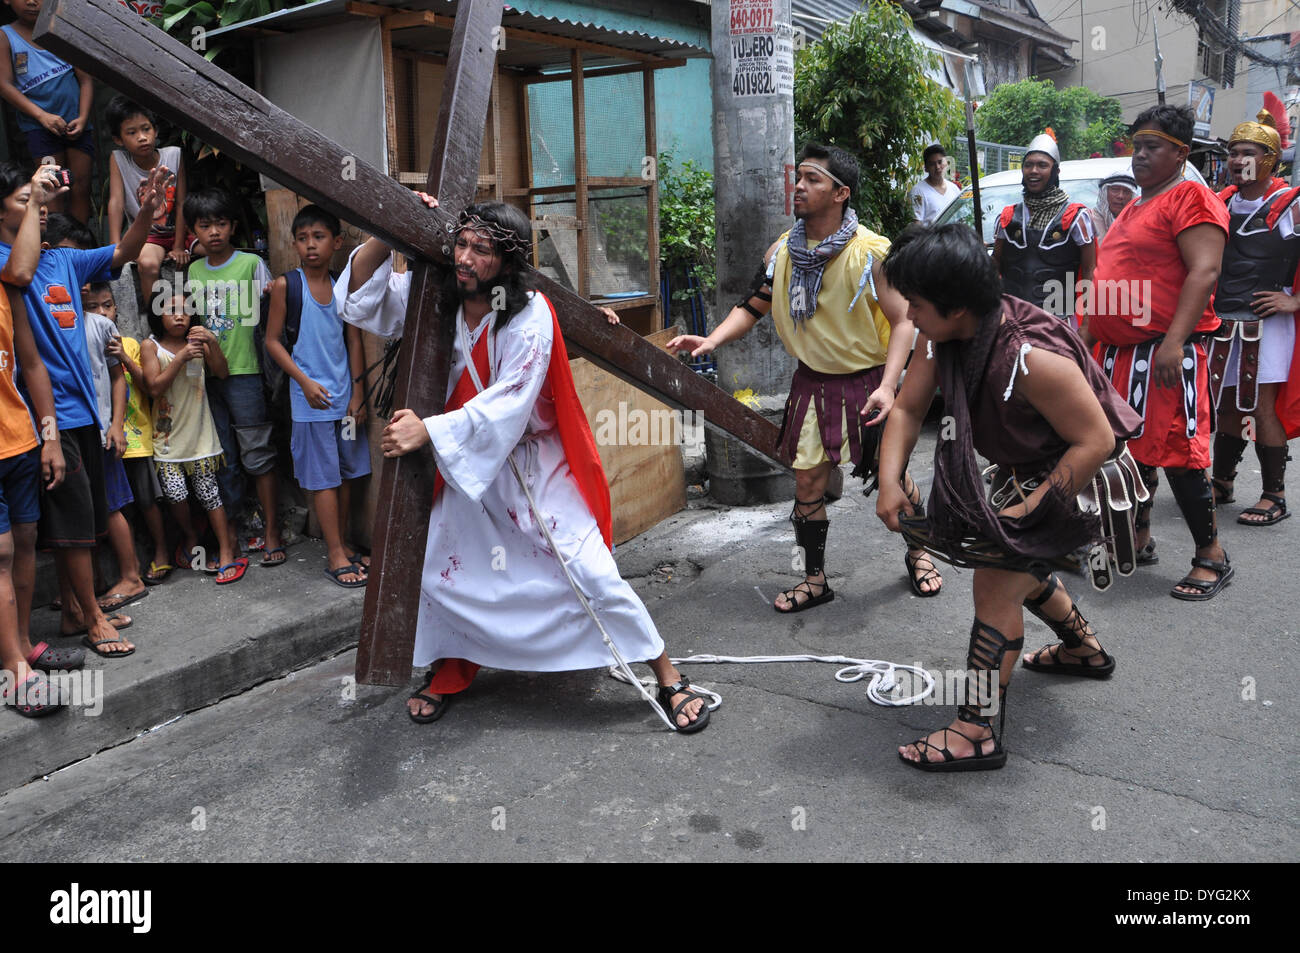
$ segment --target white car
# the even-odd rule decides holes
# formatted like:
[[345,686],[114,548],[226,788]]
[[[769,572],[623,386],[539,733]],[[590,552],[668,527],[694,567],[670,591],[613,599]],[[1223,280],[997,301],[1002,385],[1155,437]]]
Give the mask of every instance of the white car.
[[[1126,157],[1062,161],[1060,171],[1060,185],[1071,201],[1081,203],[1090,208],[1096,204],[1100,183],[1105,178],[1118,173],[1132,174],[1131,159]],[[1005,206],[1019,202],[1023,195],[1022,177],[1019,168],[985,176],[980,179],[980,194],[982,213],[983,238],[987,246],[992,247],[996,219]],[[935,226],[960,221],[974,227],[972,190],[967,188],[936,219]],[[1185,164],[1184,179],[1206,184],[1203,177],[1193,165]]]

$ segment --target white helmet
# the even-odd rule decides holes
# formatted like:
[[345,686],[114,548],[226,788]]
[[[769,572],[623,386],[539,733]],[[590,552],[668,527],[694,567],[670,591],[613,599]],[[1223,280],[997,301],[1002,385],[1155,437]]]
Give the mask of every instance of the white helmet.
[[1033,152],[1041,152],[1047,154],[1055,163],[1060,164],[1060,155],[1056,140],[1047,133],[1041,133],[1030,142],[1026,150],[1026,155]]

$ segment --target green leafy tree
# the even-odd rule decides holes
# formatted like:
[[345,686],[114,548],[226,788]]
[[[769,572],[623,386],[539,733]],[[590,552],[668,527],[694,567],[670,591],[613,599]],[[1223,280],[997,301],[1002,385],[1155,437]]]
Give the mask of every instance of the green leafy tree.
[[832,24],[818,41],[795,55],[794,104],[797,142],[814,140],[843,147],[858,157],[862,170],[861,184],[852,202],[862,222],[886,235],[894,235],[914,219],[907,192],[924,173],[921,153],[935,140],[951,147],[963,128],[962,107],[955,96],[928,76],[927,69],[943,68],[938,55],[911,38],[911,18],[897,3],[873,0],[846,22]]
[[1087,158],[1094,152],[1110,154],[1110,145],[1126,133],[1127,127],[1121,118],[1122,108],[1118,100],[1100,95],[1085,87],[1058,89],[1048,80],[1027,79],[1019,82],[1002,84],[996,87],[976,112],[977,134],[984,140],[1014,145],[1025,145],[1049,126],[1055,133],[1062,160]]
[[[671,273],[682,276],[693,272],[707,300],[716,285],[716,265],[715,204],[712,172],[689,159],[677,164],[671,152],[661,152],[658,158],[660,255],[664,267]],[[673,298],[683,299],[692,293],[679,287]]]
[[204,34],[208,30],[212,30],[267,15],[288,7],[298,6],[307,0],[166,0],[155,22],[168,34],[190,46],[211,61],[225,48],[220,42],[208,43]]

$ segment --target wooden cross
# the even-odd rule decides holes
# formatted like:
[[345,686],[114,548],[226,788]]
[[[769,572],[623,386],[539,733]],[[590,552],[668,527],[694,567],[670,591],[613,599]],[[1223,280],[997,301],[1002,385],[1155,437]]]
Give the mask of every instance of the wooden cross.
[[[438,317],[435,306],[441,270],[451,263],[451,222],[474,198],[495,61],[494,30],[501,24],[502,0],[460,0],[456,13],[426,191],[439,197],[441,207],[430,212],[408,188],[353,156],[115,0],[46,0],[34,31],[39,44],[230,155],[392,245],[412,259],[413,278],[396,384],[395,406],[411,408],[423,418],[444,409],[455,316]],[[376,516],[372,576],[366,595],[356,677],[364,684],[402,685],[409,682],[432,492],[433,460],[427,447],[422,453],[384,461]],[[594,305],[533,270],[526,279],[551,299],[571,354],[585,358],[671,406],[702,412],[707,427],[732,435],[767,458],[775,459],[777,427],[626,327],[609,325]]]

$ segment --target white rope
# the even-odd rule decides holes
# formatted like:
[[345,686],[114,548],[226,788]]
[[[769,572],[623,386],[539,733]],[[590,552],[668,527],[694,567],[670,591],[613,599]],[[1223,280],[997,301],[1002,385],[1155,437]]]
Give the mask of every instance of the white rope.
[[[867,687],[868,698],[875,704],[888,707],[898,707],[916,704],[934,691],[934,676],[920,666],[902,665],[886,661],[853,658],[845,656],[827,656],[805,655],[736,657],[707,654],[699,654],[687,657],[670,659],[675,664],[754,663],[790,663],[813,662],[836,664],[846,666],[835,673],[836,680],[845,683],[854,683],[870,676],[871,680]],[[908,672],[922,687],[918,692],[907,696],[894,696],[890,694],[898,685],[896,673]],[[610,677],[627,682],[627,676],[612,666],[609,670]],[[707,692],[717,700],[710,708],[716,708],[721,702],[721,696],[714,692]]]
[[[609,671],[617,673],[621,680],[634,685],[670,730],[678,730],[673,722],[643,682],[636,678],[627,662],[610,637],[571,573],[534,501],[512,455],[509,462],[520,487],[525,494],[536,525],[540,528],[545,539],[583,608],[595,624],[605,644],[617,663]],[[720,696],[714,695],[718,702],[709,708],[716,708],[721,701]]]
[[1032,349],[1032,345],[1025,341],[1020,347],[1017,357],[1013,361],[1010,378],[1003,396],[1004,402],[1008,402],[1012,394],[1017,373],[1021,372],[1027,376],[1029,372],[1025,358]]

